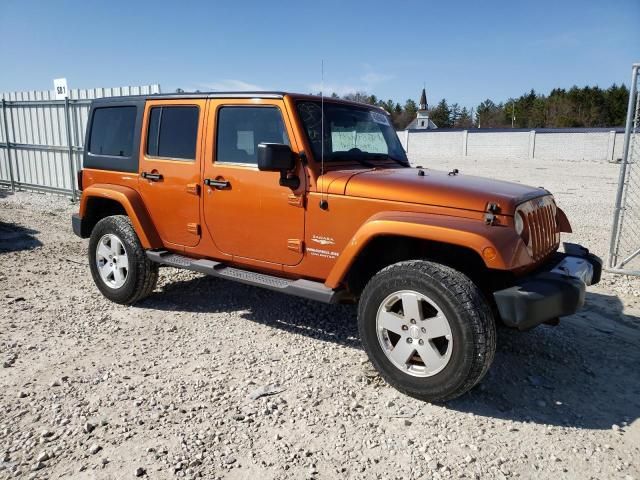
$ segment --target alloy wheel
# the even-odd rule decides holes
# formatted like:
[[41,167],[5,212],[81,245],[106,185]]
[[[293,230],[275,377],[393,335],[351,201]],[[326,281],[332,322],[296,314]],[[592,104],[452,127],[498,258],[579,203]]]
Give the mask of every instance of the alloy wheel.
[[378,310],[376,320],[377,335],[380,346],[387,357],[395,367],[407,374],[418,377],[431,377],[444,369],[450,360],[453,344],[453,336],[449,322],[441,309],[434,300],[419,292],[408,290],[402,290],[389,295],[381,304]]
[[126,281],[129,271],[129,263],[127,253],[121,240],[115,234],[105,234],[98,242],[96,249],[96,263],[100,277],[105,284],[109,287],[115,289],[122,287]]

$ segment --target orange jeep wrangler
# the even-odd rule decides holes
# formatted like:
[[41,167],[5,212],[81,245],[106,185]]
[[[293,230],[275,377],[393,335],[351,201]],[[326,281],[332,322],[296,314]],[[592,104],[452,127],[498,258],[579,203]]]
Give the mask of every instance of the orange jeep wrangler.
[[328,303],[358,303],[358,326],[364,350],[385,380],[402,392],[429,401],[443,401],[459,396],[479,382],[492,362],[496,346],[495,322],[524,330],[575,312],[584,304],[585,286],[599,282],[602,262],[579,245],[565,244],[563,253],[559,253],[560,232],[572,232],[566,216],[546,189],[411,166],[387,114],[382,108],[334,99],[277,92],[245,92],[241,93],[181,94],[106,98],[93,101],[87,128],[83,169],[78,179],[82,194],[79,212],[72,220],[74,233],[89,240],[89,262],[93,279],[104,296],[117,303],[131,304],[149,295],[155,287],[160,266],[177,267]]

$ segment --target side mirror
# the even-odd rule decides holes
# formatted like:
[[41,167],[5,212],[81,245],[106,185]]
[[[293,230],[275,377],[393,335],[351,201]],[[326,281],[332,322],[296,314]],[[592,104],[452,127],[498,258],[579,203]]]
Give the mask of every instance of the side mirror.
[[285,172],[294,168],[295,162],[294,154],[289,146],[285,144],[271,143],[260,143],[258,146],[258,153],[257,157],[258,161],[258,169],[262,171],[272,171]]
[[293,152],[289,146],[285,144],[273,143],[260,143],[258,146],[258,169],[261,171],[271,171],[280,172],[280,177],[279,184],[295,190],[300,186],[300,179],[296,176],[291,176],[287,173],[295,167],[295,157]]

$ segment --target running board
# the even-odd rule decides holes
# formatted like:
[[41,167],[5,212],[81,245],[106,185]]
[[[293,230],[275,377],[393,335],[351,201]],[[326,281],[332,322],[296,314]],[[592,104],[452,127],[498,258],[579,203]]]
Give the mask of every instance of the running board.
[[219,262],[203,259],[194,259],[177,254],[171,253],[165,250],[155,251],[148,250],[146,254],[151,261],[163,265],[190,270],[217,277],[224,278],[249,285],[262,287],[276,291],[326,303],[338,303],[339,292],[333,290],[327,287],[322,283],[303,279],[292,280],[232,267]]

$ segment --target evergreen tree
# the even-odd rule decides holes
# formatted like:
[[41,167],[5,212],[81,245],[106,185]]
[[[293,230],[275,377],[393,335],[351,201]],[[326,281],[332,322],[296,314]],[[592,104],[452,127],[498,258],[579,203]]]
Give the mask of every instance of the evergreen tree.
[[472,115],[466,107],[463,107],[461,111],[459,116],[453,126],[456,128],[462,128],[467,129],[473,127],[473,122]]
[[450,107],[449,123],[450,127],[456,128],[457,124],[458,125],[461,113],[461,109],[457,103],[453,103]]
[[491,99],[487,99],[478,106],[476,110],[476,123],[479,128],[487,128],[504,127],[504,110],[502,104],[496,105]]
[[411,116],[412,119],[416,116],[418,108],[416,102],[411,99],[407,99],[404,106],[404,111],[407,115]]
[[432,108],[429,112],[430,119],[440,128],[449,128],[452,126],[451,117],[451,110],[447,104],[446,99],[442,99],[435,108]]

